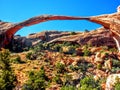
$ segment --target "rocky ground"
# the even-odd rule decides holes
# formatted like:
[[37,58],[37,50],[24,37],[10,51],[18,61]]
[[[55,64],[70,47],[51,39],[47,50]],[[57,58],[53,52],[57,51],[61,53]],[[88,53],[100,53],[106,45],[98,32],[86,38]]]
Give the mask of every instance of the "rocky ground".
[[[105,29],[101,28],[99,29],[94,31],[81,33],[65,32],[59,32],[55,31],[47,32],[47,37],[51,37],[48,39],[46,39],[45,32],[41,34],[33,34],[28,36],[25,40],[29,39],[29,43],[30,42],[32,42],[30,40],[34,41],[31,45],[34,45],[33,46],[29,51],[25,51],[20,53],[16,53],[12,54],[12,58],[16,58],[16,57],[20,56],[20,60],[13,59],[12,64],[12,66],[14,70],[17,77],[18,82],[17,83],[16,89],[20,89],[23,88],[28,81],[30,77],[29,78],[29,73],[32,71],[37,73],[38,72],[42,69],[44,69],[46,78],[48,79],[45,79],[46,90],[77,90],[75,89],[84,90],[88,90],[87,87],[90,87],[89,90],[111,90],[116,87],[115,86],[115,80],[111,81],[112,76],[109,75],[116,75],[115,78],[119,75],[120,69],[119,64],[120,66],[120,56],[115,46],[113,39],[111,39],[109,32],[103,30]],[[87,83],[82,84],[82,81],[87,80],[84,82],[88,82],[90,78],[93,78],[91,82],[95,84],[95,86],[92,84],[85,84]],[[41,41],[38,42],[38,39],[40,38],[42,37]],[[32,44],[36,42],[37,42],[36,44]],[[85,79],[88,78],[89,76],[89,79]],[[71,88],[73,89],[68,89]]]

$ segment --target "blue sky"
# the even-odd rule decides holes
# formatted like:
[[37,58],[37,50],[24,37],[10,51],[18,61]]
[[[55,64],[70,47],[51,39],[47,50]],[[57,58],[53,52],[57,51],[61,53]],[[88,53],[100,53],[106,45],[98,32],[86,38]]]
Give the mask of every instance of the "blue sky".
[[[43,14],[60,15],[78,16],[90,16],[104,14],[112,13],[116,12],[116,8],[119,4],[120,6],[120,0],[0,0],[0,19],[4,21],[12,22],[16,23],[25,20],[34,16],[42,15]],[[85,29],[92,30],[96,29],[97,28],[101,26],[87,21],[71,21],[65,20],[63,21],[52,21],[46,22],[28,27],[26,27],[17,32],[16,34],[21,34],[19,35],[25,36],[31,33],[41,32],[42,31],[47,30],[51,30],[68,31],[84,31]]]

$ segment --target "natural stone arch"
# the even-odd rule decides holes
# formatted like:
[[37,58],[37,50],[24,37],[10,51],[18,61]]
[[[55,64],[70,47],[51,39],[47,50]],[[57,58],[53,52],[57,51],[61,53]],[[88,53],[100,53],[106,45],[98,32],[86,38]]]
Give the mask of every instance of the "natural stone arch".
[[0,36],[2,36],[3,34],[4,38],[0,41],[0,48],[5,46],[10,43],[11,40],[14,34],[19,30],[24,27],[29,26],[43,22],[45,22],[51,20],[87,20],[95,23],[100,24],[105,28],[109,30],[112,34],[111,34],[116,43],[116,45],[120,53],[120,30],[119,32],[120,26],[120,14],[119,9],[118,7],[118,12],[116,13],[105,15],[96,16],[86,17],[79,17],[67,16],[51,15],[43,15],[31,18],[22,22],[14,24],[12,23],[4,22],[0,21]]

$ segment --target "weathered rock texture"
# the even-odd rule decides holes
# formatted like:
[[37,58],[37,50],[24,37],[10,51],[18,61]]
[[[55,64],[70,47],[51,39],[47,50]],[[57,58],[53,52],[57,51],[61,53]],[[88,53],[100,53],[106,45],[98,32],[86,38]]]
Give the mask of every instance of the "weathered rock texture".
[[[15,24],[6,22],[2,22],[1,20],[0,25],[0,47],[3,47],[10,43],[10,42],[12,39],[14,34],[19,30],[24,27],[29,26],[43,22],[51,20],[86,20],[100,24],[106,29],[108,29],[111,33],[112,37],[115,41],[119,51],[120,51],[120,30],[119,32],[120,26],[120,14],[119,9],[118,7],[118,12],[111,14],[102,15],[98,16],[86,17],[87,18],[78,17],[62,16],[60,16],[46,15],[34,17],[22,22]],[[91,37],[90,35],[89,39]],[[72,37],[71,40],[73,39]]]
[[108,30],[107,32],[104,28],[100,28],[98,29],[93,31],[81,33],[77,33],[74,35],[70,35],[61,37],[55,38],[49,41],[48,42],[48,43],[52,43],[61,42],[67,41],[80,44],[81,45],[90,44],[94,46],[106,46],[115,47],[115,43]]
[[118,49],[120,52],[120,12],[117,12],[117,13],[105,15],[98,16],[94,16],[90,18],[90,21],[95,22],[102,25],[103,27],[104,25],[104,28],[110,31],[112,37],[115,41]]
[[15,50],[15,48],[18,49],[18,46],[21,51],[23,48],[30,47],[36,45],[40,42],[43,41],[49,44],[52,43],[56,43],[69,42],[78,44],[82,45],[89,44],[93,46],[101,46],[116,47],[114,39],[110,36],[110,32],[105,30],[104,28],[99,28],[99,29],[88,32],[77,32],[73,34],[71,33],[73,32],[67,32],[51,31],[46,31],[38,33],[34,34],[36,33],[31,34],[26,37],[14,36],[13,39],[14,37],[12,44],[14,48]]

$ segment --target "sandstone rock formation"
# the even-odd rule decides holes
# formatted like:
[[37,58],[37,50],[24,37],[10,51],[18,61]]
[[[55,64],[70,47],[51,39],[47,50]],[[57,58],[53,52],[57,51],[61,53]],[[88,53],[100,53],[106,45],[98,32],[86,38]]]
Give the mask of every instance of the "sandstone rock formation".
[[[73,32],[68,32],[52,31],[46,31],[38,33],[34,34],[36,33],[33,33],[27,36],[28,37],[15,36],[13,37],[12,48],[13,46],[15,51],[15,47],[17,50],[18,46],[21,51],[22,49],[36,45],[40,42],[44,42],[42,41],[49,43],[47,44],[54,43],[70,42],[76,44],[78,44],[82,46],[82,45],[89,44],[93,46],[101,46],[116,47],[115,42],[111,36],[110,38],[110,34],[108,30],[107,32],[104,28],[99,28],[99,29],[88,32],[77,32],[74,34],[72,35],[71,33]],[[76,50],[79,51],[81,50]],[[93,50],[92,52],[94,52]]]
[[28,36],[24,37],[22,37],[19,35],[14,36],[12,42],[9,44],[12,44],[12,48],[10,49],[17,51],[15,50],[19,48],[21,50],[25,48],[28,48],[36,45],[41,42],[48,42],[54,39],[61,37],[70,35],[70,32],[66,32],[54,31],[43,31],[45,32],[35,33],[29,34]]
[[115,41],[118,49],[120,53],[120,30],[119,32],[120,28],[120,17],[119,6],[118,8],[118,12],[112,14],[108,14],[99,16],[94,16],[89,18],[89,21],[97,23],[103,25],[101,26],[105,26],[103,27],[111,32],[111,35]]
[[89,44],[93,46],[104,46],[115,47],[115,43],[108,30],[107,32],[104,28],[100,28],[96,30],[95,30],[85,33],[77,33],[74,35],[72,35],[64,36],[52,39],[49,41],[48,40],[48,44],[51,43],[62,42],[67,41],[80,44],[81,45]]
[[24,27],[29,26],[43,22],[51,20],[75,20],[88,19],[86,18],[75,17],[65,16],[60,16],[54,15],[56,16],[52,15],[42,15],[40,16],[34,17],[22,22],[13,24],[13,23],[6,22],[0,21],[0,48],[3,47],[4,47],[9,44],[13,37],[15,33],[19,30]]
[[104,90],[114,90],[115,83],[117,83],[117,79],[120,79],[120,74],[112,74],[107,77],[106,85],[106,89]]
[[12,23],[4,22],[0,21],[0,47],[3,47],[10,43],[11,39],[12,39],[14,34],[20,29],[24,27],[29,26],[43,22],[51,20],[86,20],[100,24],[106,29],[110,31],[111,33],[111,35],[115,41],[119,51],[120,51],[120,30],[119,32],[120,26],[120,14],[119,9],[118,7],[118,12],[111,14],[102,15],[98,16],[86,17],[87,18],[81,17],[76,17],[64,16],[60,16],[46,15],[34,17],[22,22],[14,24]]

